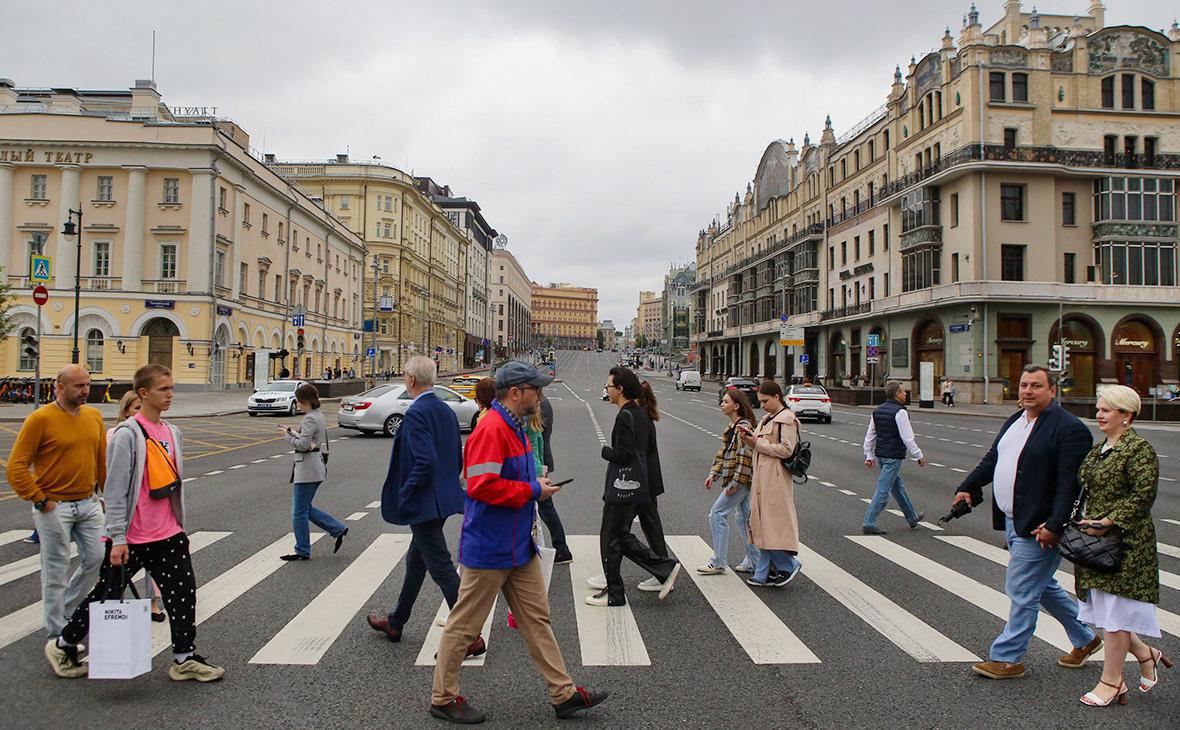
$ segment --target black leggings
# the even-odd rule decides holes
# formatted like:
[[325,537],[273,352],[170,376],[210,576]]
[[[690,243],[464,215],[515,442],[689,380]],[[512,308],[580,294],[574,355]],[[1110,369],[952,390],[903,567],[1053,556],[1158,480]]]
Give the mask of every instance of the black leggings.
[[[120,591],[125,590],[132,577],[141,569],[145,569],[158,586],[168,615],[174,654],[194,652],[195,625],[196,581],[192,567],[187,536],[182,532],[167,539],[150,543],[128,544],[129,554],[123,569],[123,579]],[[110,565],[112,543],[108,542],[97,585],[76,609],[69,623],[62,631],[62,639],[71,644],[77,644],[89,633],[89,604],[104,599],[111,571],[118,571],[119,567]]]

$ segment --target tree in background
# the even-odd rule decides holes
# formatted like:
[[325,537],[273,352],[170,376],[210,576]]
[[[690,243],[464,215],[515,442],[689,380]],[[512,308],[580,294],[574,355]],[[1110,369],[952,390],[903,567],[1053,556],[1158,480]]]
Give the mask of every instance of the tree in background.
[[636,337],[635,342],[636,347],[642,349],[647,347],[647,339],[645,335],[641,334]]
[[604,346],[604,337],[603,333],[600,329],[596,334],[596,342],[597,348],[602,349]]
[[[6,338],[10,333],[12,326],[8,313],[15,299],[8,285],[4,283],[0,282],[0,338]],[[4,270],[0,267],[0,273]]]

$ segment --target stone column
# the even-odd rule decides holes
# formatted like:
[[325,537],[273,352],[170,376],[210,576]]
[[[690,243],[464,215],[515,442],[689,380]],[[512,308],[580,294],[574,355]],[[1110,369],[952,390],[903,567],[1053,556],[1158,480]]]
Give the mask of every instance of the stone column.
[[12,284],[17,284],[18,280],[11,268],[13,259],[12,250],[13,234],[16,224],[13,215],[13,199],[14,169],[12,164],[5,162],[0,162],[0,282],[8,282]]
[[122,266],[122,286],[125,291],[138,291],[142,289],[143,265],[146,253],[144,249],[146,219],[145,215],[146,199],[146,166],[124,166],[128,173],[128,186],[123,229]]
[[213,168],[194,168],[189,170],[191,190],[189,200],[191,213],[189,221],[185,277],[187,284],[187,291],[199,293],[213,293],[211,280],[213,225],[213,208],[212,187],[214,183]]
[[[71,240],[60,233],[60,228],[69,218],[69,210],[76,205],[80,207],[80,168],[75,165],[60,165],[61,181],[59,212],[57,220],[53,222],[57,237],[56,252],[54,259],[54,289],[72,289],[74,285],[75,263],[77,257],[76,240]],[[78,235],[85,235],[79,229]]]

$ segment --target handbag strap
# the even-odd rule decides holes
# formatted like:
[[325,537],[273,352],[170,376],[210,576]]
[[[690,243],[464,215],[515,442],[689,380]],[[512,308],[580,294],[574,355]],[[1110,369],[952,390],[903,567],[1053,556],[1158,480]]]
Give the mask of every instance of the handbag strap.
[[[124,588],[125,570],[125,565],[111,566],[107,573],[103,588],[103,596],[99,603],[104,603],[110,600],[121,602]],[[112,583],[112,578],[117,575],[117,582]],[[114,598],[112,599],[112,593],[114,593]]]

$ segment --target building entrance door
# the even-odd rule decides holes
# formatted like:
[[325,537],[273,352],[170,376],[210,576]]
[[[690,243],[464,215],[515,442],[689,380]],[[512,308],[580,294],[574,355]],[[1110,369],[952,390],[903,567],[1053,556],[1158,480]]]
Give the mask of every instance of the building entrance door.
[[144,327],[140,334],[148,337],[148,364],[160,364],[172,370],[173,350],[173,340],[180,334],[175,324],[170,320],[163,318],[156,318],[149,321]]
[[1020,377],[1024,366],[1028,363],[1027,350],[1017,350],[1005,349],[1000,351],[999,364],[999,373],[1003,383],[1003,399],[1012,400],[1018,398]]

